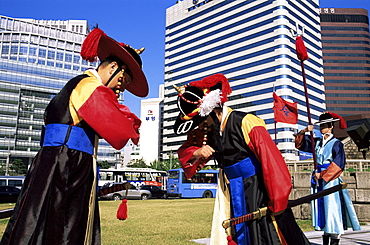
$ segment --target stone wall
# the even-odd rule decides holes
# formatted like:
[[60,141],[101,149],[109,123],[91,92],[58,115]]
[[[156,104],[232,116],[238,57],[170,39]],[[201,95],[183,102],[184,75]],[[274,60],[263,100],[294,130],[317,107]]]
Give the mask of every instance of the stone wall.
[[[347,188],[350,195],[356,211],[356,213],[360,222],[370,222],[370,172],[355,172],[348,176],[342,176],[343,180],[347,183]],[[307,172],[296,172],[292,174],[293,189],[290,195],[289,199],[291,200],[303,197],[310,194],[309,185],[311,177],[311,173]],[[302,205],[292,208],[294,214],[297,219],[311,219],[311,213],[310,204],[302,204]]]
[[347,139],[342,140],[342,142],[344,145],[345,154],[347,159],[370,159],[370,152],[368,151],[359,151],[357,146],[353,140],[349,137],[345,138]]

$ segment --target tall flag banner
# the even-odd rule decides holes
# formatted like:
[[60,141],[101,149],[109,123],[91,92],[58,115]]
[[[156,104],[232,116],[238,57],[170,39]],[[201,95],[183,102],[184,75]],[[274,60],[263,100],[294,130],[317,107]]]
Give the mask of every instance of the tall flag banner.
[[274,116],[275,122],[279,122],[292,124],[296,124],[298,121],[298,111],[297,106],[298,102],[290,102],[286,101],[275,93],[276,92],[273,92],[274,104],[274,108],[273,106],[274,112]]

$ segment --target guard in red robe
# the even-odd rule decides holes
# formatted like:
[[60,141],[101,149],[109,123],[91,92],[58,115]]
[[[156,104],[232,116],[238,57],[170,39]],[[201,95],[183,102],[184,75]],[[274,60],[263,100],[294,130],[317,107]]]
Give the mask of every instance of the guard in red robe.
[[289,195],[292,187],[290,175],[284,160],[266,129],[266,125],[263,120],[251,114],[232,110],[224,105],[227,100],[227,96],[231,91],[228,81],[221,73],[204,78],[200,81],[193,82],[182,88],[177,88],[179,92],[178,105],[180,112],[174,127],[176,134],[188,133],[187,140],[178,150],[179,158],[187,178],[189,178],[202,168],[208,160],[214,157],[220,168],[219,181],[214,212],[213,224],[211,238],[211,244],[227,244],[226,234],[222,227],[223,220],[244,215],[264,207],[269,207],[270,214],[258,220],[249,221],[235,226],[228,233],[236,244],[266,245],[277,244],[310,244],[298,226],[290,209],[286,210]]
[[126,45],[117,42],[98,29],[94,29],[86,38],[82,46],[81,55],[86,60],[93,61],[98,57],[101,62],[97,69],[91,69],[70,80],[64,87],[51,101],[47,107],[44,116],[45,128],[41,142],[42,147],[33,162],[27,175],[20,195],[1,241],[1,245],[10,244],[14,245],[41,244],[101,244],[99,213],[96,191],[97,183],[96,168],[97,144],[99,138],[103,138],[117,150],[123,148],[130,138],[137,145],[139,138],[138,129],[141,123],[140,119],[125,106],[118,103],[117,98],[119,93],[126,89],[135,95],[143,97],[148,94],[148,87],[146,79],[141,67],[141,60],[137,51]]

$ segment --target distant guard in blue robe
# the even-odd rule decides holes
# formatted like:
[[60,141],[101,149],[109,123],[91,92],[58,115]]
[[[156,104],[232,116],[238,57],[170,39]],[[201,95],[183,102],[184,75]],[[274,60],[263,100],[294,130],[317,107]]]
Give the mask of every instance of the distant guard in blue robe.
[[[311,193],[315,193],[337,185],[343,182],[340,176],[344,169],[346,162],[344,148],[342,142],[334,137],[333,132],[334,122],[339,120],[339,128],[346,128],[346,124],[342,117],[334,113],[326,112],[320,116],[319,120],[320,130],[323,136],[322,138],[315,138],[315,150],[317,158],[317,168],[312,176],[311,187]],[[323,240],[323,245],[328,244],[331,237],[331,244],[339,244],[340,235],[351,226],[353,230],[360,230],[360,226],[350,197],[347,189],[342,190],[318,199],[311,202],[312,222],[315,230],[324,231]],[[295,143],[297,148],[303,151],[312,153],[311,140],[310,136],[304,134],[313,130],[313,125],[309,125],[306,129],[301,130],[296,136]]]

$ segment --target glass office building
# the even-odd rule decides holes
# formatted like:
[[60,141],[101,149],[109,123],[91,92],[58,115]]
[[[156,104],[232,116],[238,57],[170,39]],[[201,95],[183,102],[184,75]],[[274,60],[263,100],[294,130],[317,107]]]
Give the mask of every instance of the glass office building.
[[295,51],[295,39],[292,34],[300,33],[304,26],[304,39],[310,59],[304,62],[307,80],[312,118],[315,122],[325,108],[325,101],[321,44],[319,9],[318,0],[308,1],[293,1],[281,0],[269,1],[245,0],[241,1],[207,0],[200,1],[188,0],[183,0],[168,8],[166,12],[165,63],[165,96],[164,105],[163,152],[176,151],[184,140],[186,136],[176,136],[172,129],[178,113],[176,102],[177,94],[172,85],[180,86],[213,74],[222,73],[229,79],[233,92],[229,98],[227,105],[234,109],[252,113],[265,120],[268,130],[274,140],[275,136],[272,92],[275,90],[278,95],[289,101],[298,101],[299,119],[298,125],[277,123],[277,139],[278,147],[286,160],[297,160],[299,154],[294,145],[293,133],[307,125],[308,120],[302,79],[301,66]]
[[[83,40],[88,32],[87,20],[73,20],[65,21],[21,19],[0,16],[0,157],[2,166],[14,159],[22,159],[24,163],[29,164],[40,148],[39,144],[43,122],[43,113],[49,102],[68,80],[81,73],[89,67],[96,67],[97,63],[90,63],[82,60],[79,54]],[[100,160],[115,160],[114,150],[104,142],[100,142],[102,146],[99,151]]]

